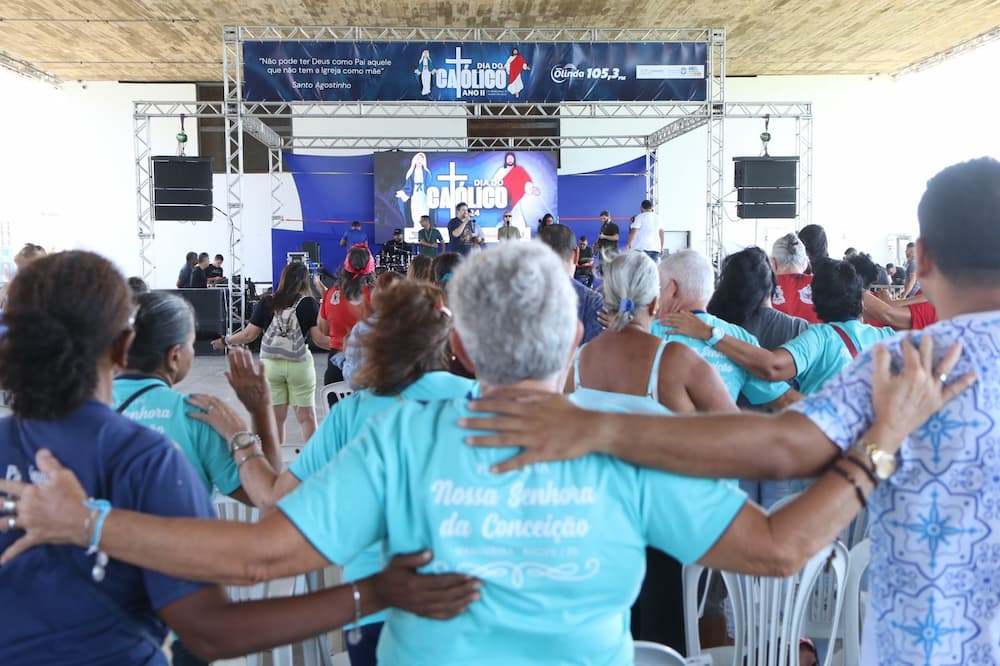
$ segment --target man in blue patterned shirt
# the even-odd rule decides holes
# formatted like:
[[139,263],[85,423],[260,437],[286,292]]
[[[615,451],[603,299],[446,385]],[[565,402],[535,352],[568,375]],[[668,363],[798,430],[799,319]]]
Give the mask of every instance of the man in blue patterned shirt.
[[499,414],[502,418],[476,420],[466,425],[500,433],[472,439],[479,445],[517,444],[526,447],[522,454],[497,468],[502,471],[535,461],[570,458],[594,451],[606,452],[639,464],[695,475],[775,479],[817,474],[845,450],[884,478],[870,497],[871,536],[870,593],[862,644],[861,665],[982,666],[1000,663],[1000,223],[1000,161],[984,158],[949,167],[930,180],[918,209],[921,236],[916,246],[918,278],[943,321],[921,332],[884,341],[898,363],[901,346],[929,334],[940,356],[956,341],[962,342],[960,362],[942,382],[964,382],[971,370],[979,381],[940,410],[906,440],[895,459],[880,454],[878,442],[858,441],[873,419],[871,397],[872,358],[869,350],[815,394],[780,415],[751,414],[692,417],[621,416],[583,412],[559,398],[538,401],[490,400],[479,402],[474,409]]

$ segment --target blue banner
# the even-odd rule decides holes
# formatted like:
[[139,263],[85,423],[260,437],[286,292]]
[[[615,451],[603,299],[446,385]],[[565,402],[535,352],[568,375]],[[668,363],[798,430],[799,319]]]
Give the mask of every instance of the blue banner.
[[532,232],[545,212],[557,215],[557,171],[554,157],[549,153],[531,152],[419,153],[384,152],[374,154],[375,237],[377,242],[390,237],[394,228],[403,228],[407,242],[415,242],[422,215],[429,215],[433,226],[446,229],[458,203],[466,203],[488,241],[496,240],[496,228],[502,221],[504,212],[512,213],[512,225]]
[[251,101],[429,101],[513,103],[520,102],[609,101],[705,101],[707,44],[700,42],[606,42],[506,43],[410,42],[261,41],[244,43],[244,98]]

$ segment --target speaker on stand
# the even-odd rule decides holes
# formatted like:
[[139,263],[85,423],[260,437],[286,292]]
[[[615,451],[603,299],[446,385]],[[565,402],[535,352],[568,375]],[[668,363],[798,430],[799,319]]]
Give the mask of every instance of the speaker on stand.
[[737,216],[742,219],[789,219],[797,217],[798,169],[799,156],[779,157],[734,157],[734,183],[737,190]]

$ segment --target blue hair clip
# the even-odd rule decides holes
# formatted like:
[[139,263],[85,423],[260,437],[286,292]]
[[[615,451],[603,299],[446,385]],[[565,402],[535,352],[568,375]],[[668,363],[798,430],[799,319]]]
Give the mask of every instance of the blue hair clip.
[[441,283],[446,283],[452,279],[453,276],[454,275],[450,272],[443,274],[440,280]]
[[619,309],[618,308],[619,313],[633,313],[635,309],[635,304],[633,300],[629,299],[623,299],[620,304]]

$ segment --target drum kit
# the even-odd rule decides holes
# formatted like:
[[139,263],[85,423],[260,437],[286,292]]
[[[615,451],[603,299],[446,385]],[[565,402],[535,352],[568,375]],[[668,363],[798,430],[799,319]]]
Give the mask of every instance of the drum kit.
[[383,248],[375,258],[376,266],[376,274],[379,275],[386,272],[393,271],[405,274],[407,271],[413,255],[409,253],[395,252]]

